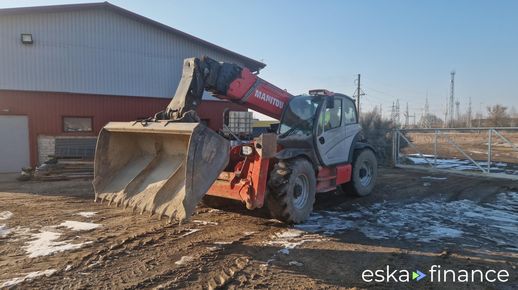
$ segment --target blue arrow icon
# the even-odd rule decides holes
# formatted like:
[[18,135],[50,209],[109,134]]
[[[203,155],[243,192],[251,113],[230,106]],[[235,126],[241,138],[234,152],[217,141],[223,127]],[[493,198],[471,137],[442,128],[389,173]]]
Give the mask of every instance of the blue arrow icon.
[[418,270],[414,271],[416,272],[412,272],[412,279],[418,281],[422,279],[427,276],[427,275]]

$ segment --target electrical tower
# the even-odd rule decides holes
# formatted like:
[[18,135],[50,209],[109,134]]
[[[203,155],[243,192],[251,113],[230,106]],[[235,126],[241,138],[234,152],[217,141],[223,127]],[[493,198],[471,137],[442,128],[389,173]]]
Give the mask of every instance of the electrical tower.
[[444,118],[443,127],[446,128],[448,127],[448,112],[449,110],[448,99],[447,97],[444,113]]
[[400,106],[399,99],[396,100],[395,117],[395,123],[398,128],[400,127]]
[[472,126],[472,107],[471,96],[469,99],[469,102],[467,114],[467,124],[466,124],[468,128],[471,128]]
[[[431,128],[430,119],[429,114],[430,116],[429,110],[429,106],[428,95],[426,98],[425,105],[423,110],[423,114],[421,118],[419,126],[423,128]],[[415,117],[415,112],[414,115]]]
[[454,84],[455,80],[454,80],[456,72],[452,70],[451,75],[450,93],[449,104],[449,108],[448,115],[449,117],[448,126],[452,126],[454,118],[454,103],[455,99],[454,94]]
[[455,116],[456,116],[455,118],[458,123],[460,120],[460,103],[461,102],[457,101],[455,103],[456,112]]
[[391,120],[393,124],[396,128],[399,128],[400,119],[399,106],[399,99],[397,99],[396,103],[393,102],[391,110]]

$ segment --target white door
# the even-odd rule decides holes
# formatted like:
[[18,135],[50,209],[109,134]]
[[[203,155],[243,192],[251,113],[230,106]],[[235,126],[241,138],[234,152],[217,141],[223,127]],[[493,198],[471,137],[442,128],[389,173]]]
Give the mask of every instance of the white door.
[[21,168],[29,166],[29,144],[28,121],[27,116],[0,116],[0,173],[13,172],[20,172]]
[[344,125],[342,113],[343,101],[343,97],[328,97],[326,99],[320,115],[317,137],[317,147],[320,158],[324,165],[328,166],[346,162],[347,158],[346,152],[348,148],[346,146],[346,129]]

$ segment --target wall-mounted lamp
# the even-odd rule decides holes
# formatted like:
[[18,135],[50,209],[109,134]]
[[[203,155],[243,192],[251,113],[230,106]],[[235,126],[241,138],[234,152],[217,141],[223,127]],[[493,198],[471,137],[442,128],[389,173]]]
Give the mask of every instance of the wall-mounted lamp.
[[32,34],[26,33],[22,33],[21,36],[21,42],[24,44],[31,44],[33,43],[33,39]]
[[10,111],[10,109],[8,108],[4,109],[3,109],[0,111],[7,113],[11,112]]

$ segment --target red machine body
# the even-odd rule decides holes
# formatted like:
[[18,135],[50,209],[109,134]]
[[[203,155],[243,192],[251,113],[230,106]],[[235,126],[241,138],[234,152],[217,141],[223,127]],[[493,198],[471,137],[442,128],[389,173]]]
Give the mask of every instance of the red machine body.
[[[267,187],[267,178],[275,162],[275,154],[280,148],[276,141],[276,134],[268,133],[247,143],[234,146],[231,150],[229,166],[218,178],[207,193],[209,195],[227,198],[244,202],[248,209],[261,208],[264,204]],[[271,117],[280,121],[285,106],[293,96],[285,90],[281,89],[252,73],[246,68],[242,68],[239,76],[229,83],[226,93],[212,91],[216,97],[238,103],[253,110]],[[325,167],[319,166],[316,173],[317,179],[317,192],[326,192],[335,190],[338,185],[350,182],[352,170],[351,164],[341,164],[335,166]],[[245,146],[253,148],[252,154],[244,156],[241,149]]]

